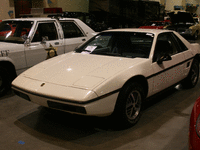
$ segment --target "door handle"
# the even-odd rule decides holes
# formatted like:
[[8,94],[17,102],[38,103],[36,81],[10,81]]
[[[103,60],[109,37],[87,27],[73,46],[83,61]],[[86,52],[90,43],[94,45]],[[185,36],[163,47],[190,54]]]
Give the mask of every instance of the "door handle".
[[59,42],[56,42],[53,44],[58,45],[59,45]]
[[86,41],[86,39],[82,39],[82,41]]

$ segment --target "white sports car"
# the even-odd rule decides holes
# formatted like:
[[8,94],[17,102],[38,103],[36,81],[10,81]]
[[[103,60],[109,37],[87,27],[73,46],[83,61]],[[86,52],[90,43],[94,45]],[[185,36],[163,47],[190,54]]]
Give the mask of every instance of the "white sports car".
[[116,29],[102,32],[97,35],[78,47],[75,51],[52,58],[34,66],[21,74],[12,83],[12,87],[16,94],[32,102],[48,107],[82,115],[97,116],[107,116],[112,114],[115,119],[119,122],[123,122],[123,126],[127,126],[134,125],[139,119],[141,115],[142,105],[145,99],[167,88],[175,85],[181,82],[184,87],[194,87],[197,83],[199,75],[199,62],[200,46],[196,43],[191,44],[175,31],[143,29]]

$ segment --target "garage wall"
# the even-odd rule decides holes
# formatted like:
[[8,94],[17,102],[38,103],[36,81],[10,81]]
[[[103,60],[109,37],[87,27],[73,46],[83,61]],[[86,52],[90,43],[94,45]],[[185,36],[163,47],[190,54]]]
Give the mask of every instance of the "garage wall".
[[52,8],[55,7],[61,7],[63,11],[67,11],[82,12],[88,12],[89,10],[89,0],[33,0],[33,4],[34,8],[41,8],[42,6],[47,8],[48,7]]
[[[88,12],[89,10],[89,2],[93,0],[32,0],[32,6],[33,8],[52,7],[62,7],[63,11],[71,11],[84,12]],[[0,20],[12,18],[15,18],[15,14],[14,1],[16,0],[1,0],[0,9]],[[166,10],[172,10],[174,9],[174,5],[185,6],[186,4],[187,3],[195,5],[200,4],[200,0],[149,0],[152,1],[156,1],[161,2],[159,3],[163,5],[166,4]],[[197,13],[200,14],[199,7]],[[100,0],[103,1],[110,1],[108,0]],[[98,2],[100,2],[99,0]]]
[[[110,11],[109,8],[109,3],[110,1],[114,2],[117,0],[99,0],[101,1],[95,0],[90,0],[90,5],[89,10],[92,11],[102,11],[109,12]],[[114,5],[113,7],[115,7]],[[119,11],[118,9],[117,11]]]
[[0,20],[14,18],[15,16],[14,1],[15,0],[1,0],[0,7]]
[[186,0],[186,3],[193,4],[193,5],[197,5],[199,2],[198,1],[200,0]]
[[160,3],[162,5],[164,5],[165,4],[167,0],[148,0],[151,1],[156,1]]
[[44,3],[46,3],[46,1],[40,0],[32,0],[32,8],[43,8],[44,7]]
[[194,6],[198,5],[200,2],[200,0],[165,0],[166,2],[166,8],[165,6],[166,10],[170,10],[168,11],[173,10],[174,10],[174,6],[177,5],[177,6],[181,6],[185,7],[187,5],[185,4],[190,4]]
[[[57,0],[57,5],[57,7],[62,7],[63,11],[67,11],[71,12],[69,11],[82,12],[88,12],[89,10],[89,0]],[[55,1],[56,1],[56,0],[53,0]]]
[[182,6],[182,0],[178,0],[174,1],[175,0],[166,0],[166,5],[165,9],[169,11],[175,10],[174,9],[174,7],[175,5]]

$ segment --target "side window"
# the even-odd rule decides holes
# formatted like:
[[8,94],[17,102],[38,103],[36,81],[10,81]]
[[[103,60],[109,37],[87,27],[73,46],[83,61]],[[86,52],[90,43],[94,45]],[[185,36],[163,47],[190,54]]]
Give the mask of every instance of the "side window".
[[41,42],[43,37],[47,37],[49,41],[50,40],[54,40],[58,39],[58,36],[55,24],[53,23],[55,22],[50,22],[52,23],[39,23],[37,29],[33,38],[32,42]]
[[77,26],[74,22],[60,22],[64,32],[64,38],[72,38],[79,37],[83,37],[84,35],[82,32]]
[[153,62],[157,61],[159,58],[166,54],[169,54],[170,56],[174,55],[178,53],[178,50],[176,45],[170,33],[163,33],[159,35],[157,39],[156,45],[154,53]]
[[188,49],[182,41],[174,34],[172,34],[174,38],[177,43],[178,48],[179,46],[179,51],[182,52],[188,50]]
[[10,31],[11,30],[11,26],[9,24],[5,24],[3,30],[0,31]]

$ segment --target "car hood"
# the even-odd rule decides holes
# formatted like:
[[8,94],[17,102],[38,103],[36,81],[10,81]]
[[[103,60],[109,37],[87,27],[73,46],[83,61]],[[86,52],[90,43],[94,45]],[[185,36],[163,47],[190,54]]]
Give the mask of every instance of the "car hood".
[[71,53],[65,54],[51,59],[43,62],[29,69],[20,75],[25,77],[44,82],[65,86],[82,88],[86,89],[90,89],[93,88],[111,77],[114,76],[120,72],[141,62],[146,60],[148,59],[136,58],[124,58],[118,57],[104,56],[88,54],[75,53]]
[[191,14],[187,12],[178,12],[176,13],[172,12],[167,14],[171,17],[170,18],[172,24],[187,23],[195,23],[195,22]]

